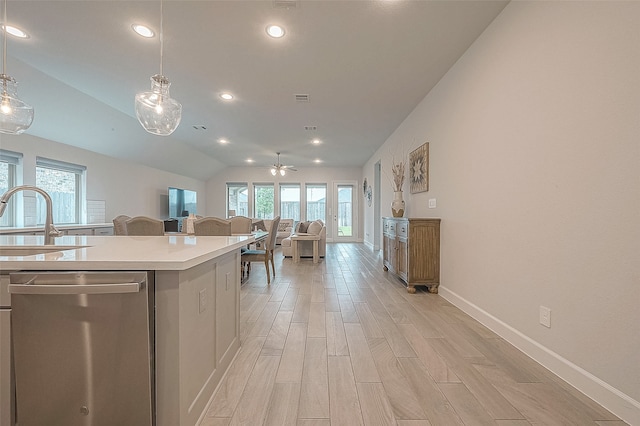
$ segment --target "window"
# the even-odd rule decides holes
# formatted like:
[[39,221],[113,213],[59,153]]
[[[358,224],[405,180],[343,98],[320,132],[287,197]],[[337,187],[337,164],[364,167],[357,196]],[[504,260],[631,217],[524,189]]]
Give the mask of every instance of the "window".
[[306,221],[322,220],[326,224],[326,192],[327,194],[326,184],[306,184]]
[[[0,195],[5,193],[9,189],[17,185],[17,170],[22,158],[22,154],[0,149]],[[9,202],[3,216],[0,219],[0,227],[9,227],[16,226],[16,196],[14,195],[9,201]]]
[[300,204],[301,206],[300,197],[300,184],[280,184],[280,214],[281,218],[294,219],[294,221],[300,221]]
[[[53,220],[55,224],[70,224],[81,223],[82,205],[84,198],[84,175],[87,167],[40,157],[36,157],[36,186],[42,188],[49,194],[53,202]],[[43,198],[38,195],[36,201],[37,224],[44,224],[46,216],[46,204]]]
[[238,216],[245,216],[249,217],[248,204],[248,188],[247,183],[227,183],[227,217]]
[[254,184],[254,217],[261,219],[274,219],[274,184]]

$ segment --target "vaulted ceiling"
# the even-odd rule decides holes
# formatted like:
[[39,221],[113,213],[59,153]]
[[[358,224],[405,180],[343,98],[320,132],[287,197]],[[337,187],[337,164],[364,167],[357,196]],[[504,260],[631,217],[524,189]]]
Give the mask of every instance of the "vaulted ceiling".
[[[20,27],[31,36],[27,39],[8,38],[7,73],[19,81],[19,96],[35,108],[35,118],[29,134],[206,181],[226,166],[245,166],[250,157],[255,167],[272,165],[280,151],[282,163],[295,165],[299,169],[322,166],[339,167],[362,166],[506,5],[507,1],[429,1],[407,0],[318,1],[164,1],[164,74],[171,82],[171,96],[183,105],[182,123],[170,137],[148,135],[137,121],[134,109],[134,94],[150,89],[150,76],[160,72],[160,44],[158,38],[144,39],[132,31],[131,24],[140,23],[160,31],[160,1],[60,1],[7,1],[8,24]],[[265,27],[273,23],[283,26],[287,34],[278,40],[267,36]],[[218,94],[227,91],[236,97],[231,101],[223,101]],[[298,100],[295,95],[309,95],[306,103]],[[318,146],[310,143],[315,138],[322,140]],[[221,145],[220,137],[230,142]]]

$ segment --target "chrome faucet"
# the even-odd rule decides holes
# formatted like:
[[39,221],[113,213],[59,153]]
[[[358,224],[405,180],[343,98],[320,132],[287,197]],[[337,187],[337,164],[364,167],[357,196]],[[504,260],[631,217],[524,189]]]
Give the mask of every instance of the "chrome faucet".
[[11,188],[0,197],[0,217],[4,214],[10,197],[17,192],[27,190],[36,192],[42,195],[46,203],[46,218],[44,228],[44,245],[51,245],[53,242],[53,237],[60,235],[60,232],[55,228],[53,224],[52,201],[48,193],[42,189],[35,186],[27,185],[22,185]]

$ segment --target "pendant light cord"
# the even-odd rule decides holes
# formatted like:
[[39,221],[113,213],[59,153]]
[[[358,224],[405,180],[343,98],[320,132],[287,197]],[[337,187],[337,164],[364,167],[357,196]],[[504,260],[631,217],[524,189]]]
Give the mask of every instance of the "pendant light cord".
[[163,0],[160,0],[160,36],[159,34],[160,42],[160,75],[164,77],[163,70]]
[[2,75],[6,74],[6,61],[7,41],[7,15],[6,10],[7,4],[7,0],[4,0],[3,3],[3,58],[2,71]]

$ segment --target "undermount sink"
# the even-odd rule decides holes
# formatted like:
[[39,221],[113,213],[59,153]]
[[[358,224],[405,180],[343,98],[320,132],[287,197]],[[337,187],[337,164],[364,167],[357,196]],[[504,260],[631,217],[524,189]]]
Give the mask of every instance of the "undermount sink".
[[85,246],[44,246],[0,246],[0,256],[26,256],[42,254],[80,248],[82,248]]

